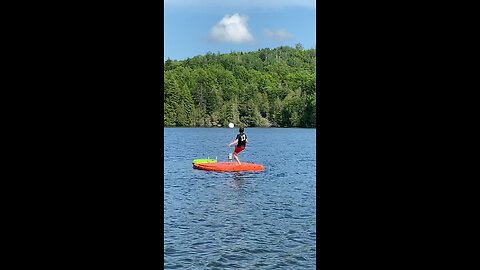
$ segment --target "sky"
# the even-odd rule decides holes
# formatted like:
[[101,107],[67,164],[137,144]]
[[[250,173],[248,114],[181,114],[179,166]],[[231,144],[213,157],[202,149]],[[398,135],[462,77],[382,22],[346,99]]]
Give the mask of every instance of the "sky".
[[273,48],[281,46],[294,46],[299,43],[306,49],[316,48],[316,0],[164,0],[164,61],[169,58],[173,60],[184,60],[199,55],[204,55],[209,52],[216,53],[245,52],[256,51],[262,48]]

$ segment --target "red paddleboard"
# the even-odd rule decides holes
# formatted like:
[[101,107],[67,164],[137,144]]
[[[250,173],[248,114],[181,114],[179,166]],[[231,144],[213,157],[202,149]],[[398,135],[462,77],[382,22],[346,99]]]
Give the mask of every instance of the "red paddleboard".
[[262,171],[263,169],[263,165],[244,162],[243,161],[240,165],[236,162],[218,162],[214,163],[201,163],[193,164],[193,168],[202,170],[213,171]]

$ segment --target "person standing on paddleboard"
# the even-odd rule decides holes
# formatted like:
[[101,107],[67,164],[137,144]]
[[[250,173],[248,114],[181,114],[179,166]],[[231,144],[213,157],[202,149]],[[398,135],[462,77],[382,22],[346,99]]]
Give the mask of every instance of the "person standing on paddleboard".
[[247,141],[247,137],[245,133],[244,132],[244,128],[242,127],[239,128],[239,133],[236,137],[236,139],[227,145],[229,147],[234,144],[237,143],[233,153],[233,156],[240,166],[241,163],[238,157],[238,153],[239,153],[245,149]]

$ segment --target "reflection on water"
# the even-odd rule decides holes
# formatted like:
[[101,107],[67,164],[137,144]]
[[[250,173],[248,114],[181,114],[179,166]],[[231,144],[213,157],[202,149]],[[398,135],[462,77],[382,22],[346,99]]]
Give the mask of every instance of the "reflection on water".
[[232,175],[232,181],[230,181],[232,187],[236,189],[240,189],[243,185],[245,181],[244,176],[245,176],[245,172],[234,172]]

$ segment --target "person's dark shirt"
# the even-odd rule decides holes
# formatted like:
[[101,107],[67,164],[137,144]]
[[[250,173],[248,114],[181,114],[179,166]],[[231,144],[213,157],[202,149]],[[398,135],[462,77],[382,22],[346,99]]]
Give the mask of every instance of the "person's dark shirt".
[[237,146],[238,147],[242,147],[246,146],[247,135],[244,133],[239,133],[236,138],[237,141],[238,139]]

